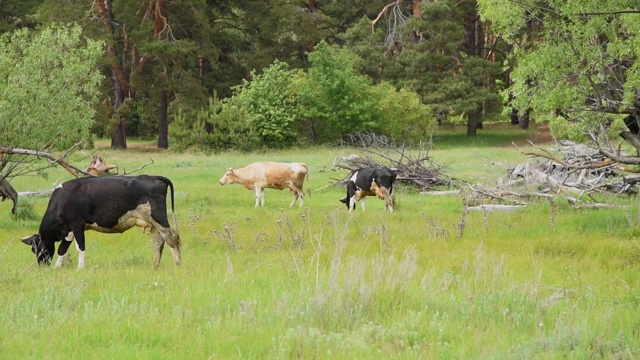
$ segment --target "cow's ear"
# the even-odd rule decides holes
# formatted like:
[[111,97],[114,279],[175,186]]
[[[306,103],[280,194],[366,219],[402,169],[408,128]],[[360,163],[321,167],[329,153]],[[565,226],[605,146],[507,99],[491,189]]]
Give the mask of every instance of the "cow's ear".
[[348,198],[344,198],[339,200],[341,201],[339,202],[345,203],[346,204],[348,200]]
[[23,238],[21,238],[21,241],[25,244],[32,246],[33,246],[34,242],[34,235],[31,235]]

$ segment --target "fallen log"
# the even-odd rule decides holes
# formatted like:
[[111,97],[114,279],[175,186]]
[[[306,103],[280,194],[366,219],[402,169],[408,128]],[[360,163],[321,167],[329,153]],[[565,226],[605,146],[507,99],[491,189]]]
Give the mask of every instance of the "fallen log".
[[47,189],[49,190],[31,191],[19,192],[18,195],[20,197],[32,197],[49,196],[52,194],[55,189]]
[[484,205],[472,206],[467,206],[465,209],[469,211],[505,211],[509,212],[524,208],[527,206],[525,205],[513,205],[493,204],[482,204]]
[[456,195],[460,193],[460,190],[450,190],[448,191],[424,191],[419,193],[419,195],[423,195],[440,196]]

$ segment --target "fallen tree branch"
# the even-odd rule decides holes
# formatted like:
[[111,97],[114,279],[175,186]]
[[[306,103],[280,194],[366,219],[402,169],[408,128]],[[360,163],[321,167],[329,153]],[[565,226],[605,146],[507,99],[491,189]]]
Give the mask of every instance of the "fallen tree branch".
[[484,205],[472,206],[467,206],[466,209],[470,211],[509,211],[507,212],[513,211],[524,208],[527,206],[525,205],[514,205],[492,204],[482,204]]
[[619,156],[611,152],[604,149],[600,148],[599,153],[612,160],[618,163],[620,163],[630,165],[640,165],[640,157],[633,157]]
[[0,153],[7,154],[26,155],[38,157],[46,158],[50,164],[56,164],[62,167],[75,177],[80,177],[81,175],[88,176],[94,176],[89,173],[70,164],[63,159],[73,150],[73,149],[81,144],[81,142],[75,144],[72,148],[68,149],[62,157],[57,157],[47,152],[36,150],[23,149],[0,146]]
[[123,174],[120,175],[126,175],[134,173],[141,170],[150,165],[154,164],[154,160],[150,158],[150,162],[147,163],[142,165],[135,169],[129,172],[125,171],[127,170],[123,168],[124,170]]
[[[521,150],[514,142],[513,144],[518,150],[522,154],[526,156],[541,157],[555,162],[561,165],[574,170],[589,169],[598,169],[606,167],[613,165],[615,160],[609,156],[601,152],[604,155],[608,158],[603,161],[594,164],[580,165],[576,165],[568,163],[554,156],[551,152],[546,149],[540,147],[530,141],[527,141],[534,147],[543,152],[543,154]],[[639,163],[640,165],[640,158]]]
[[52,194],[55,189],[56,188],[52,189],[36,191],[28,191],[20,192],[18,193],[18,197],[32,197],[49,196]]

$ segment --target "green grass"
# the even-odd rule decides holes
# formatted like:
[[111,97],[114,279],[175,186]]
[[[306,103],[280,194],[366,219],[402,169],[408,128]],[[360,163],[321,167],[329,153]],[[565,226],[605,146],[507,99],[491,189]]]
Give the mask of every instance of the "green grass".
[[[458,196],[436,197],[420,195],[407,187],[399,187],[397,212],[385,214],[383,202],[369,197],[366,212],[346,213],[346,207],[337,201],[345,190],[327,185],[346,174],[330,170],[334,156],[352,153],[352,149],[316,148],[254,154],[231,153],[204,155],[145,150],[114,151],[100,147],[100,155],[128,171],[155,160],[141,172],[169,176],[176,186],[176,207],[184,246],[181,267],[174,267],[167,249],[158,270],[152,270],[153,255],[147,236],[136,229],[117,235],[87,232],[87,268],[76,271],[77,252],[71,248],[72,262],[59,269],[38,267],[30,250],[18,238],[36,232],[48,198],[28,199],[38,218],[14,220],[9,215],[10,203],[0,203],[0,299],[0,359],[91,359],[260,358],[276,359],[297,358],[358,359],[371,358],[441,359],[462,358],[491,359],[536,358],[637,358],[640,354],[640,255],[638,199],[617,199],[626,209],[577,210],[560,201],[553,212],[547,201],[512,213],[463,212],[463,200]],[[266,190],[267,207],[255,209],[253,193],[237,185],[220,186],[217,182],[227,168],[259,160],[302,161],[309,163],[312,194],[307,197],[304,208],[287,208],[292,198],[288,191]],[[437,146],[431,154],[435,161],[449,164],[449,176],[491,183],[511,165],[527,160],[512,147],[493,141],[485,146]],[[48,178],[32,177],[16,179],[17,191],[46,189],[71,177],[58,169],[50,169]],[[73,155],[74,164],[89,164],[91,151],[82,151]],[[464,143],[464,135],[456,135],[449,141]],[[479,136],[492,136],[489,128]],[[147,144],[134,142],[135,149]]]

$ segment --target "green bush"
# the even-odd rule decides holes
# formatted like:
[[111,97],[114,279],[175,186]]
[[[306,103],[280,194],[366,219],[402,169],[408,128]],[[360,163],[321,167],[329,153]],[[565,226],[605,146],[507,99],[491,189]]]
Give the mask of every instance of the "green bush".
[[16,212],[14,216],[15,220],[27,221],[38,220],[40,216],[36,214],[32,200],[28,198],[20,198],[20,199],[16,207]]
[[295,96],[291,93],[290,88],[295,75],[295,70],[290,70],[286,63],[277,60],[263,71],[261,75],[251,71],[251,82],[245,80],[242,85],[234,89],[235,95],[242,103],[242,107],[247,114],[250,121],[253,125],[256,133],[260,138],[263,144],[272,148],[287,148],[294,144],[298,138],[294,123],[298,118],[298,113]]
[[331,142],[341,138],[346,134],[359,130],[370,130],[377,131],[380,118],[380,111],[376,100],[372,93],[371,79],[358,73],[360,58],[352,52],[343,48],[333,47],[322,41],[315,47],[315,51],[308,55],[312,65],[307,74],[302,74],[295,79],[294,86],[300,105],[301,116],[307,121],[314,141],[318,143]]
[[414,92],[409,91],[403,88],[398,90],[390,83],[382,82],[372,88],[372,93],[378,104],[381,120],[379,130],[380,134],[386,135],[399,140],[410,140],[417,141],[429,137],[429,131],[435,122],[433,113],[430,107],[422,103],[418,95]]
[[189,149],[196,149],[206,151],[214,150],[219,151],[233,149],[247,151],[254,150],[262,146],[256,134],[251,123],[247,118],[246,112],[235,98],[219,100],[215,94],[210,98],[209,107],[200,110],[192,120],[188,119],[181,110],[178,110],[174,120],[169,130],[174,143],[173,148],[179,151]]

